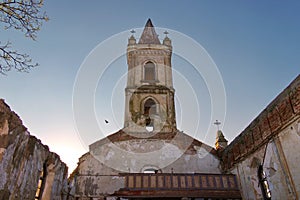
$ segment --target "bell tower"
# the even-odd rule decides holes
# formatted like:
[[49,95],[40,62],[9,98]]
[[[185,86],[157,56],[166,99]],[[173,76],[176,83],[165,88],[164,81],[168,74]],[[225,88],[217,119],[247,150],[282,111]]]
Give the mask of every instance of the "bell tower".
[[166,36],[161,43],[150,19],[148,19],[138,43],[133,35],[128,39],[127,54],[128,73],[127,76],[127,85],[125,91],[125,113],[124,130],[131,132],[170,132],[176,129],[175,109],[174,100],[174,93],[175,91],[173,87],[171,62],[172,50],[171,40]]

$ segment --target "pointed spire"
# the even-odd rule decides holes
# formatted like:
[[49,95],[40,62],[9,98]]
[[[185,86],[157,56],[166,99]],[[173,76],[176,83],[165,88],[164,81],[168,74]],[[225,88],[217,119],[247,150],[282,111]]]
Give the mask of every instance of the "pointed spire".
[[139,41],[139,44],[161,44],[158,38],[158,36],[155,31],[155,29],[150,18],[149,18],[146,24],[142,34]]
[[150,18],[149,18],[146,23],[145,27],[154,27]]

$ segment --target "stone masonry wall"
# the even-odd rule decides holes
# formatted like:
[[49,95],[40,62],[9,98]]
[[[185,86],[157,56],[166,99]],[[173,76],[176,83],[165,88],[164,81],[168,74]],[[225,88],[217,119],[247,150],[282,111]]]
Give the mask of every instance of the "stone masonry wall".
[[38,199],[48,200],[55,200],[66,199],[67,187],[67,168],[66,164],[62,162],[57,154],[50,152],[48,147],[35,137],[30,135],[26,128],[22,125],[22,121],[20,119],[1,98],[0,101],[0,199],[11,200],[18,199],[27,200],[32,200],[36,198],[36,192],[39,188],[40,194]]

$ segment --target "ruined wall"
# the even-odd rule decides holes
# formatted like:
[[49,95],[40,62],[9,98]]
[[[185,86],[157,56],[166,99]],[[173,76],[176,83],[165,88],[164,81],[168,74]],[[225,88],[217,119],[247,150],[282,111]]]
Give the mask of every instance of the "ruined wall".
[[0,199],[11,200],[15,199],[30,200],[35,199],[37,190],[39,194],[39,199],[48,200],[55,200],[66,199],[67,187],[67,166],[62,162],[57,154],[50,152],[48,147],[44,145],[35,137],[30,135],[26,128],[22,124],[22,122],[16,114],[10,110],[9,106],[5,104],[4,100],[0,99]]
[[112,194],[125,186],[125,181],[124,177],[119,177],[119,171],[113,169],[108,167],[102,163],[89,153],[83,155],[79,160],[79,164],[76,170],[72,174],[70,178],[72,189],[70,192],[72,197],[74,197],[74,199],[79,198],[82,200],[88,199],[88,200],[92,197],[101,197],[108,196]]
[[299,167],[300,159],[300,76],[299,75],[281,94],[277,96],[275,100],[271,102],[255,120],[225,149],[222,155],[222,167],[224,171],[237,174],[244,199],[258,199],[262,198],[261,190],[258,186],[258,177],[257,175],[258,165],[262,163],[271,189],[272,199],[299,199],[300,191],[300,169]]

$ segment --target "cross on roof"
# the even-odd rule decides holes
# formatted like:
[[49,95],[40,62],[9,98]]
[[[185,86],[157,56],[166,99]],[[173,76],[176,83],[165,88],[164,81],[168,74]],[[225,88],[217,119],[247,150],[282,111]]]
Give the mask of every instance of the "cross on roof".
[[137,32],[133,29],[130,31],[132,34],[133,36],[135,32],[136,33]]
[[220,130],[219,127],[219,125],[222,123],[217,120],[214,122],[214,125],[216,125],[218,129],[218,132]]

